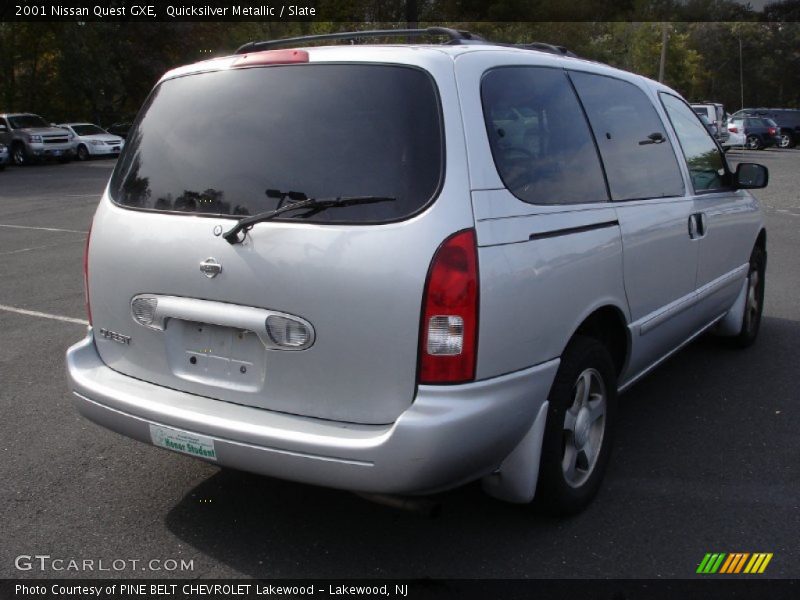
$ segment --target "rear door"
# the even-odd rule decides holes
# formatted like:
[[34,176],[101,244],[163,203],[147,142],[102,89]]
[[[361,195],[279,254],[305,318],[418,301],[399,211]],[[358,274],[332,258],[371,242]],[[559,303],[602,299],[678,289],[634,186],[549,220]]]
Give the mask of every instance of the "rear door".
[[685,309],[690,306],[696,286],[698,247],[690,235],[690,223],[694,209],[693,199],[686,192],[682,173],[673,147],[674,143],[648,93],[633,82],[598,74],[570,71],[570,76],[585,108],[600,150],[623,239],[625,288],[630,309],[633,352],[627,374],[634,375],[684,340],[693,331],[694,319]]
[[[131,132],[93,225],[88,266],[91,308],[97,347],[104,362],[117,371],[160,385],[226,401],[300,415],[358,423],[391,423],[412,403],[415,393],[421,298],[429,265],[436,248],[450,233],[473,226],[459,113],[442,107],[457,107],[451,62],[445,57],[422,68],[402,65],[318,63],[221,70],[167,79],[153,91]],[[253,226],[242,244],[230,244],[221,236],[241,218],[291,203],[299,192],[309,197],[380,196],[395,200],[321,210],[297,210]]]

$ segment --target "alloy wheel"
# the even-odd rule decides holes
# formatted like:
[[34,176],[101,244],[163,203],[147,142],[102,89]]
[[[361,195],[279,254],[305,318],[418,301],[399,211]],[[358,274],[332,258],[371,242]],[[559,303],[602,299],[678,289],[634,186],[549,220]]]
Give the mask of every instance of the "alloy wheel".
[[577,488],[584,484],[591,474],[596,464],[602,446],[605,429],[605,420],[607,396],[602,377],[598,371],[592,368],[587,368],[579,375],[573,389],[573,403],[566,411],[563,426],[563,450],[561,466],[565,481],[572,487]]

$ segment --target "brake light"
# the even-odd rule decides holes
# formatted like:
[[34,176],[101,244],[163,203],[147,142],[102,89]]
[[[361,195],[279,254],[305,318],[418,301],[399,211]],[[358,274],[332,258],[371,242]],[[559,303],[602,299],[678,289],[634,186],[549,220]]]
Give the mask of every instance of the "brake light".
[[450,384],[472,381],[475,377],[478,317],[478,268],[475,230],[467,229],[452,235],[441,244],[434,255],[429,270],[423,297],[420,342],[419,382],[423,384]]
[[279,64],[305,63],[309,62],[309,56],[308,52],[304,50],[285,49],[273,50],[256,52],[245,54],[238,58],[231,64],[231,68],[245,67],[258,65]]
[[777,131],[775,127],[770,127],[769,126],[768,131],[770,135],[775,135]]
[[728,128],[729,130],[729,132],[736,133],[738,133],[738,129],[736,126],[732,126]]
[[89,325],[92,326],[92,316],[89,295],[89,283],[88,260],[90,239],[91,235],[92,223],[90,223],[86,238],[83,259],[84,292],[85,296],[85,304],[88,317]]

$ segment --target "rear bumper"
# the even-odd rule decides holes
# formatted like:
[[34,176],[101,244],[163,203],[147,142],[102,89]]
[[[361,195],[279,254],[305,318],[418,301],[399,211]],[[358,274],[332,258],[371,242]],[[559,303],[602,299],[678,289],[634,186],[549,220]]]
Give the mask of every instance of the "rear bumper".
[[451,488],[491,473],[527,433],[547,395],[559,364],[557,360],[489,380],[454,386],[420,386],[413,404],[391,425],[358,425],[297,416],[224,402],[165,388],[123,375],[107,367],[98,356],[91,333],[67,352],[68,381],[78,410],[84,416],[102,426],[149,444],[151,423],[213,438],[217,464],[294,481],[364,492],[403,494],[426,493]]

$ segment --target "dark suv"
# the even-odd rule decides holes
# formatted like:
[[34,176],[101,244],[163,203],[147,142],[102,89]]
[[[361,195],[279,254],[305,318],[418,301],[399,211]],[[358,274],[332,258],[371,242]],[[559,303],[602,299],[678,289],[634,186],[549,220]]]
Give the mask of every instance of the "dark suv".
[[796,144],[800,143],[800,109],[787,109],[757,108],[749,109],[743,109],[734,114],[733,118],[748,116],[773,119],[779,128],[778,139],[778,146],[782,148],[793,148]]
[[745,148],[752,150],[762,150],[767,147],[775,146],[779,146],[778,128],[777,124],[769,118],[763,117],[734,116],[730,121],[730,125],[734,128],[730,130],[735,133],[738,131],[744,134],[745,138]]

